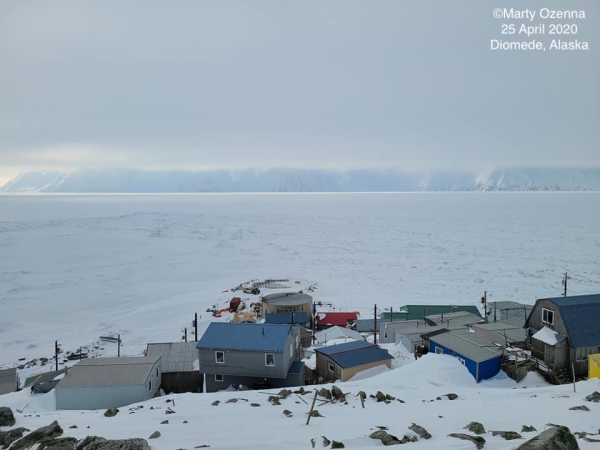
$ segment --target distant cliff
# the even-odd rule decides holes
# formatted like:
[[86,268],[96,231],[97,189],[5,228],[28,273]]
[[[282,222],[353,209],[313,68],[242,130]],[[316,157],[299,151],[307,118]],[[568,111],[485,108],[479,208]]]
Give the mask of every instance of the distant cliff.
[[104,170],[85,170],[67,173],[53,172],[35,172],[19,175],[0,188],[0,193],[175,193],[198,192],[348,192],[475,191],[600,191],[600,169],[552,168],[514,168],[497,170],[484,174],[464,172],[443,172],[431,174],[407,173],[396,170],[371,169],[344,171],[285,169],[258,170],[250,169],[235,171],[224,170],[214,171],[180,171]]

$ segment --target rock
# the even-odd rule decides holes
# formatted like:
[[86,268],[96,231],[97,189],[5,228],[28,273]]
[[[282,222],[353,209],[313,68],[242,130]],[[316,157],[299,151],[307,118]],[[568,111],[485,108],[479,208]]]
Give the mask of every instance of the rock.
[[229,399],[225,402],[228,403],[235,403],[239,400],[236,398],[232,398],[230,399]]
[[331,444],[331,449],[338,449],[345,448],[344,444],[341,442],[340,442],[333,440]]
[[600,439],[597,439],[591,438],[588,436],[583,436],[583,440],[587,442],[594,443],[599,443],[600,441]]
[[458,395],[454,393],[448,393],[450,394],[445,394],[446,398],[447,396],[449,400],[454,400],[459,397],[458,396]]
[[95,436],[89,436],[77,443],[75,450],[150,450],[150,447],[148,443],[145,439],[138,438],[118,440],[108,440],[104,438]]
[[221,401],[217,400],[213,402],[212,403],[213,406],[217,406],[221,403],[219,402]]
[[278,396],[269,396],[268,401],[273,405],[281,405],[280,401],[280,397]]
[[600,393],[596,391],[591,394],[585,397],[586,402],[587,401],[594,402],[600,402]]
[[287,416],[285,417],[291,417],[293,416],[292,412],[288,410],[284,410],[283,413],[285,415]]
[[169,420],[162,420],[164,421],[160,422],[160,424],[169,424]]
[[380,391],[377,391],[377,393],[375,395],[376,400],[377,398],[377,402],[382,402],[386,400],[386,398],[384,394]]
[[158,431],[156,431],[152,433],[149,437],[149,439],[155,439],[161,436],[161,433]]
[[366,392],[362,391],[359,391],[357,395],[358,396],[362,398],[364,401],[367,397],[367,396]]
[[578,450],[579,448],[576,438],[566,427],[557,428],[553,427],[542,432],[542,433],[519,446],[517,450],[531,450],[535,449],[552,450]]
[[333,385],[331,389],[331,393],[334,398],[338,399],[344,395],[341,389],[334,385]]
[[211,446],[209,445],[203,444],[205,445],[196,446],[193,448],[208,448]]
[[181,423],[187,424],[188,422],[189,421],[185,420]]
[[406,435],[405,434],[401,440],[400,439],[400,444],[403,444],[411,442],[417,442],[418,439],[417,436],[411,435],[413,436]]
[[477,449],[480,449],[484,447],[485,443],[485,439],[479,436],[472,436],[462,433],[453,433],[448,436],[464,440],[468,440],[472,442],[476,445]]
[[322,443],[323,447],[326,447],[330,445],[331,441],[327,438],[325,436],[321,436],[322,438]]
[[73,450],[76,443],[77,443],[77,439],[70,437],[63,437],[65,438],[52,439],[44,440],[39,443],[38,450]]
[[477,422],[472,422],[462,428],[469,430],[474,433],[479,435],[481,434],[485,434],[486,432],[484,427],[481,423]]
[[423,439],[430,439],[432,436],[426,429],[414,423],[413,422],[409,429],[414,432],[418,435]]
[[310,412],[310,417],[325,417],[323,416],[318,412],[319,411],[315,409]]
[[546,428],[558,428],[562,430],[566,431],[570,433],[570,429],[567,427],[562,425],[550,423],[546,423]]
[[72,429],[79,428],[76,426],[78,425],[73,425],[68,428]]
[[253,407],[260,407],[260,404],[258,403],[251,403],[250,406]]
[[519,433],[512,431],[491,431],[492,435],[495,436],[500,436],[506,440],[521,439],[522,437]]
[[10,427],[14,425],[15,425],[15,420],[14,415],[10,407],[0,407],[0,427]]
[[49,425],[37,429],[32,432],[26,436],[18,440],[11,445],[11,450],[22,450],[31,448],[34,445],[44,440],[53,439],[61,435],[62,435],[63,431],[56,420]]
[[322,388],[318,391],[318,395],[327,399],[329,399],[328,400],[332,398],[331,392],[327,389],[326,388]]
[[538,430],[533,426],[522,425],[521,433],[528,432],[534,432]]
[[311,444],[312,448],[315,448],[315,439],[313,438],[311,438]]
[[11,430],[5,431],[0,431],[0,446],[8,447],[15,441],[23,437],[23,432],[29,432],[30,430],[26,428],[20,427]]
[[385,396],[387,400],[392,401],[396,399],[396,398],[390,395],[391,394],[386,394]]
[[390,434],[383,430],[379,430],[374,432],[369,435],[369,438],[374,439],[379,439],[385,446],[392,445],[397,445],[401,444],[400,440],[395,436]]
[[173,414],[176,412],[169,407],[165,412],[165,414]]
[[119,409],[112,407],[105,411],[104,416],[107,417],[114,417],[119,411]]
[[568,409],[571,410],[575,410],[590,411],[590,410],[587,406],[583,405],[579,406],[575,406]]
[[293,393],[291,392],[293,391],[286,389],[284,389],[280,391],[278,395],[281,397],[286,398]]

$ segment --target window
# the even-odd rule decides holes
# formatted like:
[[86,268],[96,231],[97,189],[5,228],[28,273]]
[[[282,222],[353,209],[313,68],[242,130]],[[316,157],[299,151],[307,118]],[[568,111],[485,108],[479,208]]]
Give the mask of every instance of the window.
[[335,365],[331,363],[329,363],[328,366],[329,371],[333,373],[335,372]]
[[274,366],[275,364],[274,354],[270,353],[266,353],[268,354],[265,354],[265,365],[268,366]]
[[149,384],[149,391],[153,390],[152,389],[152,383],[150,379]]
[[216,363],[224,363],[224,352],[222,351],[216,351],[215,354]]
[[221,374],[215,374],[215,382],[223,382],[223,375]]
[[387,331],[384,331],[384,339],[387,339],[388,338],[388,334]]
[[440,347],[436,347],[435,349],[435,353],[438,354],[442,354],[444,353],[442,348]]
[[158,367],[156,370],[156,375],[158,378]]
[[457,358],[462,365],[465,365],[465,360],[459,357],[457,357]]
[[547,310],[549,309],[542,308],[542,321],[543,323],[547,323],[551,325],[554,325],[554,312],[551,310]]

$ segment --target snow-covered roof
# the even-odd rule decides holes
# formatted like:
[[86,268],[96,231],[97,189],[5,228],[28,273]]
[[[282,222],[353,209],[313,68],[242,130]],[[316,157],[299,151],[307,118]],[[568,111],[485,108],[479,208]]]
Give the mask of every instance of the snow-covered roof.
[[361,334],[356,331],[350,329],[337,326],[332,327],[315,333],[315,339],[320,343],[324,343],[331,340],[341,338],[350,338],[356,340],[364,340]]
[[552,346],[558,343],[563,341],[566,337],[554,331],[547,327],[544,327],[531,336],[536,339]]

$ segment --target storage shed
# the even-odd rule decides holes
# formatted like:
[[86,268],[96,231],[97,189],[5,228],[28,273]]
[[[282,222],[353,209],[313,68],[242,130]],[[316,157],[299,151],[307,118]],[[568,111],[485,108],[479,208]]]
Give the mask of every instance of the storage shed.
[[501,348],[489,340],[468,331],[449,331],[433,336],[429,336],[429,351],[438,354],[444,354],[456,357],[462,364],[466,366],[477,382],[482,380],[491,378],[498,374],[501,369],[502,355]]
[[159,388],[161,380],[161,356],[152,357],[131,357],[93,358],[82,360],[67,371],[65,375],[55,388],[57,409],[84,410],[103,409],[113,407],[119,407],[147,400],[153,397]]
[[192,392],[197,393],[203,391],[203,375],[199,370],[199,360],[195,342],[175,342],[171,343],[151,343],[147,345],[146,355],[151,357],[160,356],[161,358],[162,372],[160,388],[166,393],[179,393]]
[[303,293],[291,292],[285,292],[283,293],[276,293],[267,295],[262,298],[262,314],[265,315],[271,313],[292,313],[304,312],[308,315],[309,323],[312,319],[312,312],[313,300],[312,296]]
[[391,361],[393,358],[387,351],[374,344],[364,341],[354,341],[346,343],[318,348],[314,349],[317,355],[316,359],[317,375],[327,381],[346,381],[358,373],[368,369],[382,365],[391,368]]
[[0,395],[8,393],[17,391],[18,387],[18,377],[16,368],[9,368],[11,369],[0,370]]

